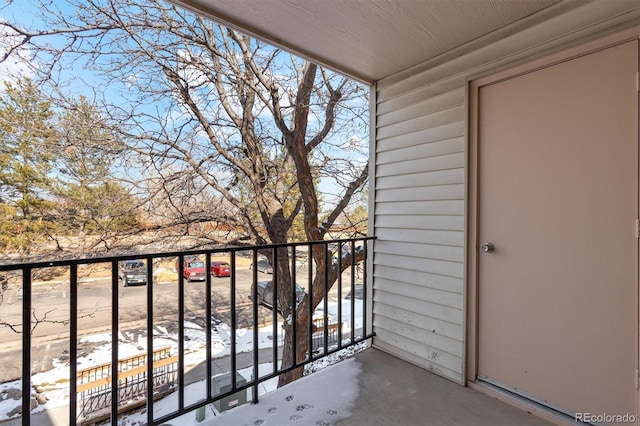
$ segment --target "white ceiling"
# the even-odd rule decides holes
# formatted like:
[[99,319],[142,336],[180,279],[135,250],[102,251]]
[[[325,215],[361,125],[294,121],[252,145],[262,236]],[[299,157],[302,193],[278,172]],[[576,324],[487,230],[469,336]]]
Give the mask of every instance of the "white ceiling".
[[396,73],[491,32],[559,2],[561,0],[171,0],[176,3],[198,10],[222,23],[244,31],[367,82],[372,82]]

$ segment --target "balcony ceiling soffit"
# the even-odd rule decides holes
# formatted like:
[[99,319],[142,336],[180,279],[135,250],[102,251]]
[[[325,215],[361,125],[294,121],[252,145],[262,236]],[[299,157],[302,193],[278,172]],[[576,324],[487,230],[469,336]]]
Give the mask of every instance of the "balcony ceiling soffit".
[[372,82],[394,74],[533,14],[556,3],[561,0],[232,0],[171,0],[174,2],[202,12],[220,22],[268,41],[367,82]]

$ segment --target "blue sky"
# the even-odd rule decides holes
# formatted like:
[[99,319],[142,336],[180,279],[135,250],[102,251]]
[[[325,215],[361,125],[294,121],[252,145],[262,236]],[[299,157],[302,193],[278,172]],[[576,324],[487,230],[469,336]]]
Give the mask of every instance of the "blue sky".
[[[83,95],[90,100],[98,100],[103,96],[117,105],[126,105],[126,100],[123,96],[135,95],[123,80],[112,80],[108,85],[98,76],[89,69],[86,59],[68,57],[62,58],[69,63],[74,59],[71,71],[64,75],[64,91],[67,96],[76,97]],[[33,13],[34,7],[26,0],[15,0],[0,8],[0,17],[28,28],[34,25],[42,25],[41,20]],[[339,135],[333,142],[338,143],[344,140],[363,141],[366,150],[368,134],[368,125],[365,125],[360,133]],[[157,109],[166,109],[166,102],[157,101],[146,105],[138,105],[138,111],[152,113]],[[339,190],[330,179],[324,179],[320,186],[321,192],[334,193]],[[341,154],[358,161],[365,161],[368,154],[365,149],[364,153],[358,153],[354,151],[346,151]],[[7,68],[14,72],[17,67],[24,67],[18,63],[13,64],[0,64],[0,80],[6,77]],[[50,2],[67,14],[73,12],[64,1]],[[54,45],[63,42],[59,39],[52,37],[47,41]],[[179,110],[174,110],[171,114],[176,114]],[[326,197],[325,201],[330,201],[330,197]],[[132,79],[140,76],[131,75]],[[284,57],[278,61],[286,61]],[[39,64],[33,60],[32,64]]]

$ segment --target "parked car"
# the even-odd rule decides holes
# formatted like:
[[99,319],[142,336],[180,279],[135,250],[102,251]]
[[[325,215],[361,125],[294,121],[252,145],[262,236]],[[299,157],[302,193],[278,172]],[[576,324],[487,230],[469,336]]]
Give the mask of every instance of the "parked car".
[[[332,256],[332,263],[337,264],[340,256],[341,257],[344,263],[344,261],[350,260],[351,254],[351,245],[343,245],[341,248],[341,252],[339,257],[338,255],[337,248],[336,248]],[[354,254],[357,255],[364,250],[364,247],[361,243],[355,246]]]
[[[206,278],[206,270],[204,262],[200,258],[196,257],[189,256],[184,258],[183,265],[183,276],[188,282],[195,281],[204,281]],[[178,260],[176,263],[176,270],[179,270],[178,265],[179,267]]]
[[144,260],[125,260],[118,263],[118,273],[119,279],[123,282],[123,286],[127,287],[130,285],[147,285],[147,272],[146,265]]
[[[269,274],[273,274],[273,269],[271,265],[267,259],[261,259],[263,260],[258,260],[257,265],[257,270],[264,273]],[[250,270],[254,268],[253,262],[250,266]]]
[[[364,288],[362,284],[357,284],[356,286],[355,284],[354,295],[355,299],[363,300],[363,292]],[[350,300],[352,295],[352,292],[350,291],[345,298]]]
[[231,268],[228,262],[221,261],[211,261],[211,274],[216,277],[229,277],[231,274]]
[[[262,305],[268,308],[273,308],[273,294],[272,281],[262,281],[257,283],[257,302]],[[296,305],[300,303],[303,299],[305,295],[305,289],[296,283]],[[281,306],[281,300],[278,300],[278,311],[282,313]],[[253,300],[252,296],[254,293],[254,286],[252,286],[252,291],[250,296],[249,294],[249,299]]]

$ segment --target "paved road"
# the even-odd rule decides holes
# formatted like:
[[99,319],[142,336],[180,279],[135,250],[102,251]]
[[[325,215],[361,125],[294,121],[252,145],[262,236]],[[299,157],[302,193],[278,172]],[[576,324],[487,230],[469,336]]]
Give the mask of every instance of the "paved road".
[[[33,320],[37,325],[32,331],[31,374],[53,369],[53,360],[68,360],[69,342],[69,284],[62,279],[46,281],[34,281],[32,294]],[[95,274],[81,279],[78,288],[78,356],[90,353],[98,345],[105,342],[93,343],[80,338],[100,334],[111,333],[112,287],[109,275],[100,277]],[[22,320],[22,297],[15,282],[4,292],[0,308],[0,384],[21,378],[22,358],[22,335],[1,324],[20,324]],[[169,330],[175,330],[178,322],[178,296],[177,273],[158,276],[158,281],[154,283],[152,308],[155,327],[161,326]],[[138,330],[143,335],[146,328],[147,296],[147,286],[126,287],[118,286],[119,332]],[[236,271],[236,301],[238,328],[245,328],[252,323],[252,304],[248,299],[254,272],[245,267]],[[205,305],[208,296],[203,282],[186,282],[184,298],[185,319],[203,325],[206,310]],[[221,320],[229,324],[229,313],[230,280],[226,278],[212,278],[212,290],[211,297],[214,314]],[[68,414],[66,408],[48,410],[50,417],[46,414],[38,415],[32,424],[67,424],[64,420]],[[204,365],[198,365],[186,374],[187,384],[204,379],[206,370]],[[229,370],[229,358],[225,357],[214,361],[213,370],[215,374]],[[252,354],[238,354],[238,369],[253,365]],[[270,310],[260,307],[258,320],[261,325],[269,322],[272,314]],[[297,271],[298,283],[306,283],[307,267],[302,267]],[[261,363],[272,358],[272,349],[260,350]],[[260,273],[257,280],[269,280],[270,275]],[[344,282],[349,282],[349,271],[345,271]],[[54,414],[62,409],[61,415]]]
[[[70,288],[67,280],[56,279],[48,281],[34,281],[32,292],[32,338],[35,346],[41,346],[67,337],[69,332]],[[112,286],[109,274],[103,272],[101,277],[94,274],[80,278],[78,289],[78,332],[80,336],[105,332],[111,330]],[[22,296],[18,283],[14,281],[2,295],[0,302],[0,361],[2,361],[2,352],[9,352],[21,348],[22,340],[21,328],[22,318]],[[154,283],[154,291],[152,304],[154,323],[158,320],[177,318],[178,310],[178,296],[177,273],[166,270],[158,275],[158,281]],[[147,302],[147,286],[123,287],[119,284],[118,289],[119,319],[120,329],[126,329],[131,325],[136,326],[146,320]],[[204,282],[185,282],[185,318],[204,316],[206,296]],[[213,308],[221,312],[229,310],[230,278],[212,278],[212,292],[211,297]],[[236,296],[237,306],[240,310],[243,304],[247,303],[253,279],[253,271],[246,266],[236,269]],[[304,285],[307,280],[308,267],[300,264],[297,273],[297,281]],[[259,273],[258,280],[270,280],[272,275]],[[346,270],[344,281],[349,279],[350,271]],[[17,331],[6,325],[17,325]]]
[[[69,345],[69,283],[62,280],[34,282],[32,294],[33,323],[37,323],[32,332],[32,373],[50,370],[52,359],[64,357]],[[111,332],[112,306],[112,292],[110,278],[104,277],[83,280],[78,285],[78,336],[81,337]],[[146,326],[147,298],[147,286],[124,287],[118,286],[119,328],[121,332]],[[0,326],[0,366],[0,383],[20,378],[22,337],[21,327],[12,328],[7,326]],[[173,281],[162,281],[154,283],[153,311],[154,325],[176,324],[178,320],[178,296],[177,273]],[[185,282],[185,319],[205,318],[206,307],[205,282]],[[4,292],[0,312],[0,323],[22,324],[22,295],[17,286],[13,285]],[[250,304],[248,297],[252,280],[252,272],[247,268],[236,271],[236,296],[239,320],[248,315]],[[230,280],[226,278],[212,278],[212,296],[214,312],[218,310],[221,316],[228,315],[229,308]],[[80,343],[79,352],[89,348],[89,344]],[[260,274],[260,279],[268,279],[268,275]]]

